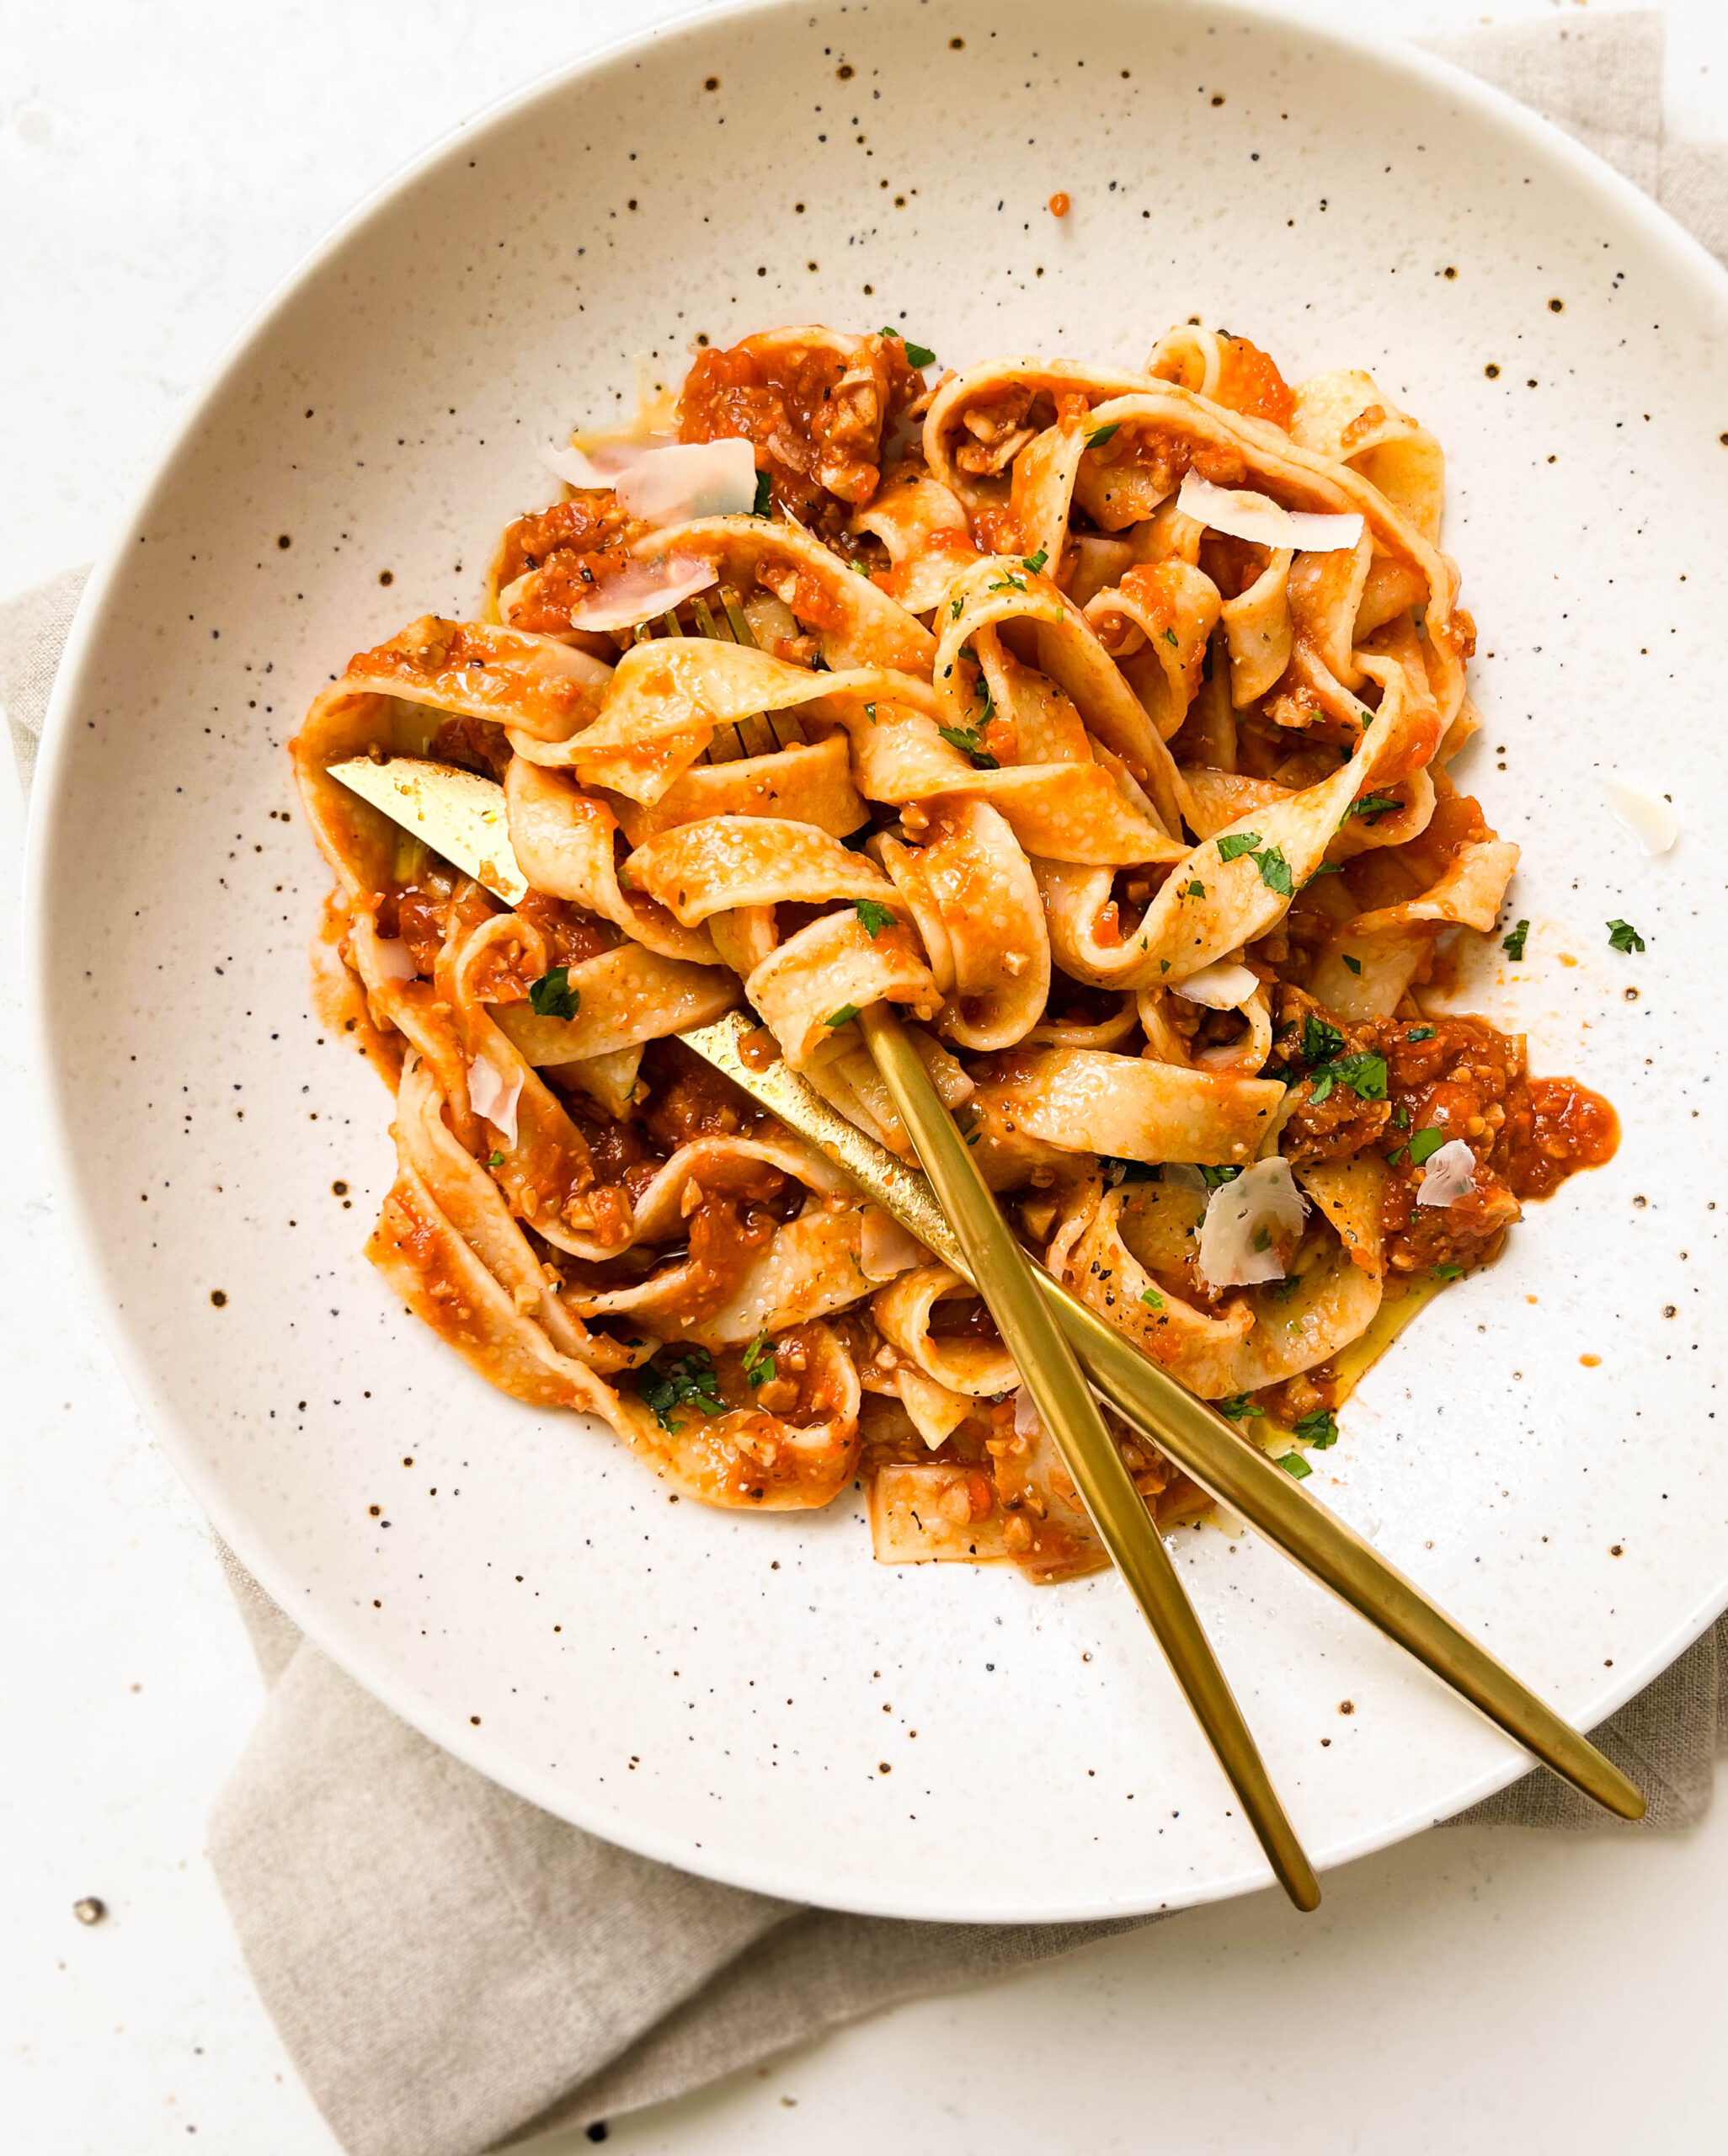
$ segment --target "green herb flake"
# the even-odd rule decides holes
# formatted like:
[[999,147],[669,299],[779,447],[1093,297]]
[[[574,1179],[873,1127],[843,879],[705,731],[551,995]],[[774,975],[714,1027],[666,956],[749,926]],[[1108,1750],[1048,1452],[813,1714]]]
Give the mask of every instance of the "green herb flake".
[[1530,926],[1529,920],[1524,919],[1518,921],[1515,927],[1502,941],[1501,948],[1512,961],[1522,961],[1525,955],[1526,941]]
[[1216,842],[1220,860],[1227,863],[1245,855],[1254,853],[1261,845],[1261,835],[1254,831],[1224,834]]
[[918,371],[934,364],[936,355],[932,350],[904,338],[902,332],[888,326],[881,333],[883,336],[895,339],[902,343],[904,355],[909,366]]
[[675,1410],[688,1403],[706,1415],[724,1412],[725,1406],[708,1350],[699,1347],[688,1349],[664,1365],[651,1362],[640,1367],[636,1374],[636,1391],[664,1431],[675,1433],[679,1426],[674,1419]]
[[858,1006],[846,1004],[840,1006],[825,1018],[824,1023],[829,1029],[836,1029],[856,1018],[859,1014]]
[[1117,432],[1120,422],[1109,424],[1089,432],[1086,436],[1086,444],[1088,447],[1101,446],[1109,441]]
[[1435,1267],[1435,1277],[1444,1282],[1449,1283],[1463,1277],[1464,1270],[1464,1266],[1455,1263],[1445,1263]]
[[999,768],[998,761],[985,750],[982,734],[975,728],[942,727],[937,729],[941,738],[951,746],[968,756],[977,769],[991,770]]
[[1362,1099],[1378,1101],[1387,1099],[1389,1073],[1385,1059],[1376,1052],[1363,1052],[1336,1059],[1332,1067],[1338,1081],[1349,1086]]
[[1217,1401],[1213,1404],[1219,1412],[1229,1420],[1239,1422],[1245,1419],[1266,1417],[1267,1411],[1243,1394],[1232,1398]]
[[1363,964],[1359,958],[1349,953],[1341,953],[1343,964],[1353,975],[1360,977],[1363,971]]
[[764,469],[757,476],[751,515],[761,518],[767,518],[771,514],[771,474]]
[[1139,1299],[1143,1305],[1155,1311],[1163,1310],[1165,1299],[1155,1288],[1149,1288],[1142,1293]]
[[1165,641],[1173,648],[1179,648],[1179,638],[1173,627],[1167,627],[1164,632]]
[[486,1166],[490,1169],[495,1169],[504,1164],[505,1156],[502,1150],[494,1150],[488,1157]]
[[1182,890],[1181,896],[1203,899],[1207,894],[1205,884],[1197,879],[1189,883]]
[[1043,573],[1047,564],[1048,558],[1047,550],[1040,548],[1035,553],[1023,558],[1023,566],[1029,574],[1035,575]]
[[1298,1419],[1293,1427],[1293,1433],[1299,1440],[1319,1449],[1326,1449],[1336,1444],[1339,1434],[1335,1416],[1330,1410],[1318,1409]]
[[1431,1039],[1435,1037],[1436,1028],[1431,1025],[1412,1028],[1407,1031],[1405,1038],[1408,1043],[1416,1043]]
[[1396,797],[1386,794],[1370,793],[1354,801],[1346,813],[1345,821],[1352,816],[1358,816],[1371,825],[1376,823],[1385,814],[1401,809],[1405,805]]
[[1308,1461],[1301,1454],[1293,1451],[1277,1458],[1275,1463],[1293,1479],[1299,1481],[1309,1478],[1313,1471]]
[[579,1006],[579,991],[568,985],[568,968],[563,966],[552,969],[531,985],[529,993],[530,1004],[535,1014],[567,1021],[574,1017]]
[[1027,587],[1022,579],[1009,575],[990,584],[987,588],[988,591],[994,592],[1011,590],[1023,595],[1027,594]]
[[1391,1120],[1395,1127],[1406,1130],[1410,1128],[1410,1113],[1407,1105],[1400,1103],[1392,1111]]
[[1264,849],[1255,857],[1262,883],[1279,896],[1288,899],[1295,894],[1293,874],[1286,857],[1276,845]]
[[950,609],[951,619],[957,621],[963,610],[963,600],[957,596],[952,600]]
[[1304,889],[1322,876],[1342,873],[1341,864],[1322,862],[1311,873],[1303,887]]
[[1445,1134],[1437,1127],[1429,1126],[1416,1130],[1409,1141],[1409,1156],[1412,1166],[1421,1166],[1438,1150],[1446,1141]]
[[863,709],[873,725],[878,723],[877,705],[873,702],[864,703]]
[[775,1352],[769,1336],[761,1335],[746,1348],[742,1358],[742,1370],[753,1391],[776,1377],[776,1369]]
[[1612,948],[1623,953],[1642,953],[1645,948],[1645,940],[1632,925],[1623,920],[1612,920],[1606,924],[1609,931],[1609,942]]
[[1272,1241],[1271,1229],[1262,1225],[1255,1233],[1252,1246],[1256,1254],[1262,1254],[1270,1248]]
[[894,924],[896,917],[889,908],[875,900],[861,899],[854,902],[857,918],[873,942],[880,931]]
[[1326,1022],[1309,1014],[1304,1018],[1300,1054],[1304,1060],[1311,1063],[1326,1062],[1341,1052],[1345,1044],[1342,1033]]
[[1240,1166],[1223,1165],[1216,1166],[1201,1165],[1198,1170],[1208,1189],[1215,1189],[1239,1177],[1243,1171]]

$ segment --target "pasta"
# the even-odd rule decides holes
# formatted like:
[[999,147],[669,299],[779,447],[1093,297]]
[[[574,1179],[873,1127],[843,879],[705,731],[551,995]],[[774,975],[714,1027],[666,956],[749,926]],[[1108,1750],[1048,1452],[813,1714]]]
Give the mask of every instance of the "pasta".
[[[717,1506],[807,1508],[864,1480],[878,1556],[1012,1560],[1041,1582],[1101,1562],[1080,1503],[978,1299],[827,1163],[675,1038],[747,1001],[762,1058],[782,1057],[844,1113],[904,1155],[908,1145],[854,1022],[872,1001],[893,1001],[1029,1248],[1155,1358],[1305,1472],[1373,1334],[1395,1309],[1495,1257],[1523,1203],[1613,1150],[1613,1111],[1571,1080],[1529,1076],[1520,1039],[1424,1006],[1461,939],[1494,930],[1517,857],[1447,772],[1478,723],[1464,681],[1475,632],[1439,538],[1444,471],[1440,444],[1358,371],[1287,382],[1247,339],[1188,325],[1164,337],[1141,371],[1011,357],[925,379],[932,356],[891,334],[776,330],[698,354],[675,403],[548,455],[563,494],[503,534],[481,620],[422,618],[349,665],[314,702],[292,748],[307,811],[337,881],[314,949],[323,1011],[373,1057],[395,1091],[397,1169],[368,1252],[402,1299],[488,1380],[526,1402],[598,1415],[675,1489]],[[511,905],[440,861],[327,775],[339,759],[429,754],[496,782],[525,892]],[[1197,1515],[1203,1497],[1142,1438],[1118,1438],[1160,1521]]]

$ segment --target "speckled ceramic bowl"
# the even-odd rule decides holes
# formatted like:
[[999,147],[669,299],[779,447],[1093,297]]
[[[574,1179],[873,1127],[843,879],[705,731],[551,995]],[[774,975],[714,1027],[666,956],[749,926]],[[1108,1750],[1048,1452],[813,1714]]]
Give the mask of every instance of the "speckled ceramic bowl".
[[[499,525],[543,494],[537,444],[631,398],[633,362],[783,321],[902,326],[950,363],[1010,350],[1136,363],[1165,325],[1192,315],[1253,334],[1292,375],[1353,363],[1436,427],[1452,460],[1448,535],[1483,633],[1475,683],[1488,722],[1460,772],[1526,854],[1515,906],[1533,922],[1525,963],[1485,964],[1468,995],[1618,1102],[1626,1129],[1619,1159],[1533,1212],[1504,1262],[1428,1310],[1363,1387],[1313,1486],[1568,1712],[1587,1725],[1639,1688],[1728,1601],[1728,1524],[1709,1317],[1724,1292],[1715,970],[1720,900],[1720,567],[1728,554],[1728,280],[1640,195],[1524,113],[1434,62],[1346,45],[1265,15],[1160,0],[800,2],[702,19],[530,91],[404,175],[312,259],[251,330],[198,405],[83,606],[58,690],[34,827],[35,953],[56,1139],[99,1301],[140,1394],[219,1529],[294,1620],[361,1682],[459,1757],[568,1818],[660,1859],[785,1896],[910,1917],[1060,1919],[1152,1909],[1251,1888],[1266,1871],[1137,1615],[1109,1576],[1039,1593],[1001,1571],[877,1568],[856,1502],[815,1516],[736,1517],[675,1502],[606,1433],[508,1401],[406,1316],[360,1254],[392,1164],[386,1093],[308,1015],[306,949],[326,879],[301,822],[281,744],[344,659],[424,610],[467,611]],[[1252,1538],[1185,1533],[1179,1561],[1310,1850],[1325,1865],[1417,1830],[1522,1771],[1516,1752]],[[1647,863],[1603,808],[1598,778],[1611,771],[1673,794],[1685,829],[1675,851]],[[1644,932],[1641,956],[1608,947],[1613,916]]]

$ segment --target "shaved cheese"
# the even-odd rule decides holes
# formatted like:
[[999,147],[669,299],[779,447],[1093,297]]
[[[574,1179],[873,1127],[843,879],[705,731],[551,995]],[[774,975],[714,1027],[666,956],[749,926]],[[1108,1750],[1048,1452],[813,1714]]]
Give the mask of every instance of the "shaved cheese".
[[754,449],[749,441],[735,438],[704,443],[682,444],[648,451],[619,473],[616,483],[618,502],[627,511],[652,525],[684,522],[704,516],[744,513],[752,510],[757,485]]
[[1465,1140],[1454,1138],[1432,1155],[1417,1192],[1418,1204],[1446,1208],[1474,1192],[1476,1161],[1473,1150]]
[[469,1097],[474,1110],[495,1127],[512,1147],[517,1139],[517,1110],[524,1081],[519,1070],[506,1081],[489,1061],[482,1057],[470,1065],[468,1073]]
[[548,444],[541,451],[541,462],[557,478],[577,489],[610,489],[616,475],[605,472],[582,451],[573,446]]
[[591,631],[623,629],[664,612],[714,584],[719,573],[713,563],[699,556],[685,554],[666,557],[648,563],[632,563],[619,575],[608,580],[570,611],[571,627]]
[[1165,1183],[1198,1193],[1205,1193],[1208,1187],[1205,1179],[1197,1166],[1185,1163],[1166,1163],[1159,1171],[1160,1179]]
[[376,937],[373,945],[375,969],[381,979],[394,980],[406,980],[416,978],[419,970],[407,944],[399,938]]
[[1240,1007],[1251,998],[1260,986],[1259,977],[1244,965],[1221,960],[1204,967],[1173,988],[1173,994],[1214,1011],[1227,1011]]
[[1202,1275],[1214,1288],[1254,1284],[1283,1278],[1287,1270],[1286,1259],[1302,1230],[1305,1206],[1287,1161],[1277,1155],[1254,1163],[1240,1177],[1213,1192],[1199,1230],[1198,1259]]
[[878,1207],[870,1206],[862,1214],[860,1243],[860,1263],[866,1278],[872,1281],[885,1281],[925,1262],[926,1254],[916,1240],[888,1214]]
[[1359,513],[1324,514],[1288,510],[1269,499],[1221,488],[1192,472],[1184,477],[1177,498],[1178,511],[1219,532],[1277,549],[1326,552],[1354,547],[1361,539],[1365,521]]
[[1680,825],[1676,810],[1667,798],[1652,795],[1619,782],[1603,781],[1601,787],[1609,809],[1637,840],[1646,855],[1654,857],[1669,851],[1677,838]]

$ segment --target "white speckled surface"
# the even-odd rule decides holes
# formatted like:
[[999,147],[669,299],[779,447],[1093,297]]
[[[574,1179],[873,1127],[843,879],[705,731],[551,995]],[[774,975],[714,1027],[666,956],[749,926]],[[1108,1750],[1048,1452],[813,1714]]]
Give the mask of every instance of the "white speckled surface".
[[[1576,2063],[1554,2097],[1577,2123],[1573,2145],[1600,2145],[1655,2108],[1678,2145],[1702,2145],[1700,2092],[1677,2069],[1631,2096],[1613,2070],[1618,2045],[1683,2048],[1691,2009],[1709,1996],[1716,1888],[1711,1828],[1702,1848],[1528,1847],[1491,1836],[1427,1843],[1357,1868],[1339,1884],[1328,1925],[1304,1933],[1303,2008],[1341,2031],[1300,2063],[1296,2100],[1271,2140],[1261,2137],[1261,2095],[1289,2084],[1287,2045],[1271,2078],[1264,2044],[1241,2047],[1229,2028],[1277,2014],[1288,2027],[1287,1934],[1263,1903],[1213,1913],[985,1999],[937,2004],[830,2047],[819,2067],[797,2068],[803,2113],[762,2116],[749,2088],[661,2127],[629,2129],[627,2146],[723,2146],[773,2127],[858,2146],[888,2122],[858,2091],[883,2086],[871,2045],[905,2064],[900,2137],[909,2147],[967,2145],[956,2115],[990,2121],[993,2142],[1028,2147],[1081,2106],[1104,2147],[1118,2131],[1106,2066],[1116,2038],[1155,2008],[1200,2092],[1169,2091],[1165,2121],[1192,2147],[1331,2147],[1326,2120],[1378,2121],[1415,2147],[1510,2146],[1519,2107],[1536,2100],[1528,2080],[1496,2077],[1532,2044]],[[320,2131],[248,2052],[258,2080],[195,2063],[195,2045],[218,2028],[249,2047],[240,1992],[209,1993],[190,1961],[153,1945],[147,1924],[183,1925],[225,1954],[206,1883],[189,1903],[168,1848],[194,1849],[199,1794],[178,1777],[214,1777],[211,1742],[237,1742],[249,1682],[216,1595],[196,1585],[196,1525],[149,1454],[129,1451],[130,1411],[105,1388],[101,1357],[75,1347],[47,1264],[29,1263],[7,1306],[32,1316],[12,1350],[42,1374],[22,1394],[50,1440],[64,1395],[90,1434],[79,1446],[41,1443],[35,1462],[14,1461],[29,1499],[12,1518],[29,1521],[10,1576],[14,1582],[78,1575],[81,1599],[56,1630],[55,1652],[33,1654],[27,1707],[61,1758],[88,1761],[72,1794],[41,1811],[29,1791],[9,1798],[35,1824],[29,1847],[40,1865],[19,1876],[25,1913],[80,2004],[36,2023],[30,2055],[56,2079],[26,2078],[37,2146],[58,2149],[145,2143],[141,2119],[179,2137],[189,2117],[159,2100],[198,2098],[217,2146],[323,2147]],[[1100,2068],[1054,2112],[1024,2102],[1005,2142],[991,2115],[1015,2063],[1059,2039],[1070,2066],[1078,2046]],[[56,1891],[67,1864],[131,1850],[133,1886],[108,1930],[76,1932]],[[1481,2071],[1453,2137],[1410,2113],[1409,2089],[1460,2041],[1471,2042]],[[1612,2025],[1596,2020],[1607,2004],[1579,1976],[1611,1940],[1623,1985]],[[77,1513],[103,1556],[45,1545],[40,1521]],[[1224,2135],[1214,2095],[1224,2075],[1251,2098]],[[122,1639],[149,1680],[141,1697],[114,1669]],[[117,1764],[142,1806],[104,1801]],[[118,2069],[91,2074],[86,2052],[100,2036]],[[128,1728],[164,1710],[175,1718],[152,1740]],[[227,1699],[235,1721],[225,1734],[211,1729],[211,1703]],[[82,504],[60,526],[79,551]],[[109,1459],[106,1488],[83,1469]],[[79,1872],[66,1896],[100,1884]]]

